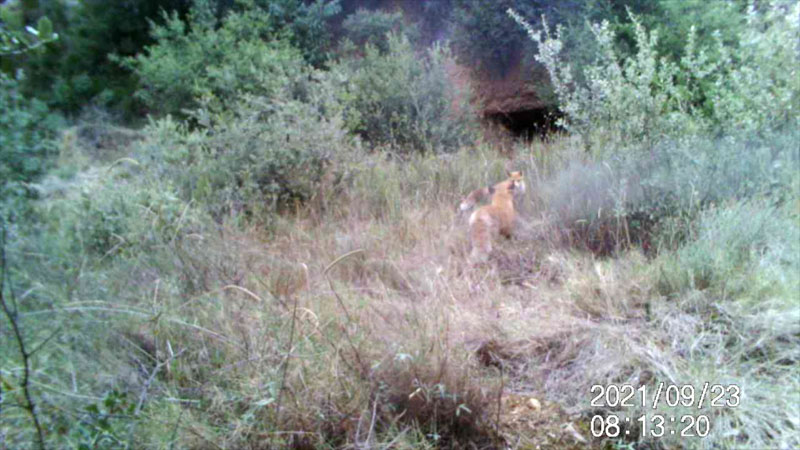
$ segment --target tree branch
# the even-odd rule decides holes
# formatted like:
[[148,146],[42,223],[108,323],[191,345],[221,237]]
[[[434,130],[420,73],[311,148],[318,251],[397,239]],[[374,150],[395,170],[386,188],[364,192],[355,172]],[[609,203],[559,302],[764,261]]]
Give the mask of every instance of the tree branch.
[[[7,276],[7,265],[5,249],[6,245],[6,230],[5,221],[0,218],[0,305],[11,326],[22,360],[24,371],[21,386],[26,402],[24,407],[28,412],[35,426],[38,446],[42,449],[45,449],[44,437],[44,433],[36,411],[36,406],[34,402],[30,387],[31,369],[31,359],[32,353],[27,351],[18,320],[18,312],[16,306],[13,311],[6,300],[5,293],[5,283]],[[9,289],[9,293],[12,303],[16,304],[14,297],[13,289]]]

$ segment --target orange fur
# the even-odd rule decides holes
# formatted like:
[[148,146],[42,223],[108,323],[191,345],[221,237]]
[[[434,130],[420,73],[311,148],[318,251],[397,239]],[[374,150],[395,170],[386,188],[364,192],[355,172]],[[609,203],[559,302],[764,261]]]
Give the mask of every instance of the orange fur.
[[495,235],[499,234],[510,238],[512,233],[516,214],[514,207],[514,197],[525,192],[525,185],[521,172],[510,172],[508,179],[489,188],[484,188],[473,191],[461,204],[461,211],[469,209],[482,198],[491,193],[491,203],[476,210],[469,218],[470,240],[472,245],[471,258],[474,262],[486,259],[492,249],[492,241]]
[[463,212],[468,210],[475,206],[479,202],[480,202],[491,194],[491,187],[483,187],[473,191],[461,202],[460,206],[460,210]]

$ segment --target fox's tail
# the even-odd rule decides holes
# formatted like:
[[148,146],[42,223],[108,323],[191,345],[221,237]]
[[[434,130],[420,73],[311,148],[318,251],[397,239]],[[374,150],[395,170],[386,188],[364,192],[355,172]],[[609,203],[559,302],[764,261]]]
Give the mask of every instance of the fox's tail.
[[490,195],[490,190],[487,186],[483,188],[480,188],[473,191],[460,203],[460,211],[465,212],[471,209],[479,202]]

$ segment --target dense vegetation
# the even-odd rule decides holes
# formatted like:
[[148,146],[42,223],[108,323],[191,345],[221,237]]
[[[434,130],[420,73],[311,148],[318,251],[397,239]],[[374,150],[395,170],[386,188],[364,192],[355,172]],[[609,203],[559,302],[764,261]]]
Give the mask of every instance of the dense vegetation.
[[[592,2],[431,0],[405,10],[380,8],[393,3],[326,0],[54,1],[9,1],[0,6],[0,251],[0,445],[15,448],[373,448],[795,448],[800,446],[800,120],[800,5],[791,1],[597,0]],[[561,113],[560,131],[539,140],[515,142],[510,152],[484,132],[477,104],[458,64],[481,77],[501,77],[512,68],[530,71]],[[486,265],[471,266],[465,220],[454,212],[462,194],[500,179],[507,165],[524,171],[530,188],[517,204],[521,217],[513,241],[500,242]],[[742,395],[736,408],[659,403],[657,409],[591,406],[593,384],[641,387],[737,385]],[[705,438],[642,435],[638,415],[707,415],[711,425]],[[595,416],[632,418],[616,437],[592,438]]]

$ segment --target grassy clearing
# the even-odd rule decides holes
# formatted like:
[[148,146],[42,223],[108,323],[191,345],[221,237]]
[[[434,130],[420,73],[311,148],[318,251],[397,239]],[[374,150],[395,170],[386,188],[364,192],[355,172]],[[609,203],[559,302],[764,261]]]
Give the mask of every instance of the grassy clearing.
[[[373,155],[347,168],[343,186],[322,194],[327,200],[276,218],[269,228],[214,222],[124,161],[87,170],[47,193],[33,210],[43,219],[38,229],[10,228],[7,246],[10,272],[27,340],[36,344],[57,333],[36,355],[32,387],[52,446],[231,448],[335,448],[363,446],[385,448],[513,447],[517,448],[652,447],[793,447],[800,444],[798,347],[800,333],[798,203],[733,199],[702,210],[677,244],[647,254],[624,236],[625,222],[618,216],[581,219],[618,193],[614,169],[590,166],[569,136],[518,147],[511,165],[527,173],[530,187],[522,203],[518,237],[497,247],[488,266],[468,267],[465,219],[455,211],[462,194],[502,177],[506,161],[489,147],[399,161]],[[595,408],[589,404],[593,384],[626,383],[653,388],[661,381],[680,385],[735,384],[743,390],[739,408],[696,409],[659,407],[661,414],[708,414],[713,423],[708,438],[599,440],[590,437],[591,416],[615,412],[633,417],[652,410]],[[1,434],[12,447],[25,446],[33,432],[23,409],[5,410]],[[2,379],[17,377],[21,368],[3,323]],[[598,256],[588,250],[600,232],[611,242],[611,256]]]

